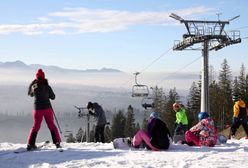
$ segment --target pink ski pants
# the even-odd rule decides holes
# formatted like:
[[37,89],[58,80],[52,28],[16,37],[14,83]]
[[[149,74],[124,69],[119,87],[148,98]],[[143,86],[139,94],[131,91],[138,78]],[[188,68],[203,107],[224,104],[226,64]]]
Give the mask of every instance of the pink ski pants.
[[28,144],[30,144],[31,138],[32,133],[35,132],[39,133],[38,132],[40,129],[40,127],[44,116],[47,125],[50,131],[54,131],[56,138],[57,142],[60,143],[61,141],[59,133],[57,128],[54,122],[54,117],[53,113],[54,113],[52,108],[48,108],[48,109],[37,110],[33,110],[32,112],[34,121],[33,124],[33,126],[30,131],[28,138]]
[[150,137],[148,137],[147,133],[143,130],[139,130],[133,138],[132,142],[133,146],[139,146],[142,142],[143,141],[154,151],[158,151],[158,149],[153,146],[152,145],[150,142]]

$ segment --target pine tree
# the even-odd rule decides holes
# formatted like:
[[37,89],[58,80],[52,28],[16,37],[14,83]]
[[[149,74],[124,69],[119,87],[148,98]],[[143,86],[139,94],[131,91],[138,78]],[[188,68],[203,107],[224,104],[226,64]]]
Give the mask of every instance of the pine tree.
[[187,114],[189,122],[189,127],[193,126],[194,125],[198,122],[198,113],[200,112],[201,96],[200,92],[200,88],[199,84],[198,87],[195,82],[193,82],[190,89],[188,98],[187,99],[188,112]]
[[240,98],[244,100],[245,98],[246,92],[245,94],[246,86],[246,82],[245,69],[244,64],[242,64],[240,70],[240,75],[238,77],[238,82],[239,96],[242,97]]
[[[154,111],[158,112],[159,113],[160,113],[161,118],[167,125],[167,122],[171,122],[169,118],[168,119],[168,114],[170,113],[167,113],[166,104],[167,106],[166,101],[166,97],[164,92],[162,88],[158,88],[157,86],[152,89],[153,90],[153,94],[154,102],[153,100],[154,107]],[[143,123],[142,127],[143,125],[144,127],[147,123],[147,118],[144,118]]]
[[246,104],[247,108],[248,106],[248,74],[246,75],[246,79],[245,92],[245,96],[244,100]]
[[153,94],[152,92],[153,97],[154,111],[158,112],[162,114],[165,112],[165,95],[162,88],[158,88],[157,86],[153,88],[152,87]]
[[232,78],[231,71],[226,59],[223,60],[225,61],[221,64],[221,68],[218,79],[219,79],[219,83],[218,84],[220,88],[219,95],[219,101],[222,101],[223,107],[226,111],[225,113],[226,115],[226,123],[231,123],[232,121],[232,105],[233,103],[231,98],[232,96]]
[[165,108],[166,109],[166,113],[164,113],[164,117],[163,119],[166,123],[170,131],[170,132],[174,132],[175,122],[176,118],[175,115],[176,115],[173,109],[173,104],[176,102],[180,102],[180,97],[176,90],[176,88],[172,88],[174,89],[170,89],[169,94],[168,92],[167,100]]
[[225,110],[223,105],[221,101],[219,101],[219,91],[220,89],[218,83],[216,83],[214,74],[215,74],[212,66],[210,66],[209,71],[210,71],[209,78],[209,95],[210,111],[209,109],[210,116],[214,119],[216,127],[222,129],[224,128],[224,124],[225,114],[224,115]]
[[113,116],[111,129],[112,135],[112,140],[116,138],[125,137],[125,132],[124,134],[126,119],[124,115],[122,110],[119,110],[118,113]]
[[238,77],[235,77],[233,83],[233,93],[234,95],[238,95],[240,93],[238,83]]
[[222,129],[224,128],[225,112],[224,105],[222,101],[219,101],[219,91],[220,89],[218,85],[214,80],[209,86],[209,98],[210,108],[210,112],[209,112],[211,117],[215,122],[215,126],[218,128]]
[[128,110],[126,116],[125,131],[124,129],[125,135],[125,137],[133,137],[135,132],[135,121],[133,108],[130,104],[128,107]]

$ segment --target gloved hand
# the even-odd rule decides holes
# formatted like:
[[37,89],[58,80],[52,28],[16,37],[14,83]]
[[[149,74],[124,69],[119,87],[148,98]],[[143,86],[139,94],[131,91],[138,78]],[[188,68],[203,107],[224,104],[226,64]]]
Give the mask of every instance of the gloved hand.
[[174,128],[176,128],[178,124],[175,122],[174,124]]
[[89,113],[90,115],[94,115],[94,112],[93,114],[92,110],[89,109]]

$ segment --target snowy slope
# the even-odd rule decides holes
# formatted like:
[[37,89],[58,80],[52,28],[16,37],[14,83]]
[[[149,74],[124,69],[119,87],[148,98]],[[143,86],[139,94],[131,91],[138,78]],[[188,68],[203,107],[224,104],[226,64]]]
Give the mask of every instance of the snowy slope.
[[56,151],[54,146],[51,143],[40,151],[28,152],[17,154],[13,153],[14,150],[21,147],[25,147],[25,144],[4,143],[0,143],[0,168],[73,168],[92,167],[90,168],[101,167],[116,168],[120,167],[129,168],[133,167],[138,168],[142,168],[147,167],[152,168],[173,167],[177,168],[198,167],[232,167],[247,168],[248,164],[247,160],[248,156],[248,140],[240,139],[242,140],[229,140],[225,145],[218,145],[212,148],[204,147],[190,147],[186,145],[172,145],[168,151],[161,151],[157,152],[151,151],[147,151],[143,149],[137,150],[119,150],[113,149],[112,143],[108,143],[104,144],[100,143],[61,143],[64,148],[64,152]]

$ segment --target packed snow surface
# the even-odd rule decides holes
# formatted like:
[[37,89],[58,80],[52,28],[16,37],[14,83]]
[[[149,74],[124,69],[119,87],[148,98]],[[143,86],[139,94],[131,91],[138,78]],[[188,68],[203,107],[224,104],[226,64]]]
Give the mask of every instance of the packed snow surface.
[[191,147],[186,145],[176,144],[172,144],[169,150],[165,151],[151,151],[144,149],[128,149],[126,150],[114,149],[112,143],[67,143],[63,142],[62,144],[64,151],[60,153],[53,144],[49,144],[38,151],[26,152],[17,154],[13,152],[20,148],[25,148],[26,144],[7,143],[9,142],[0,143],[0,168],[81,168],[88,167],[93,168],[98,167],[119,168],[117,167],[132,168],[130,167],[139,168],[160,168],[173,167],[177,168],[198,167],[213,167],[224,168],[231,167],[248,168],[248,140],[244,139],[239,140],[228,140],[226,144],[218,145],[214,147]]

